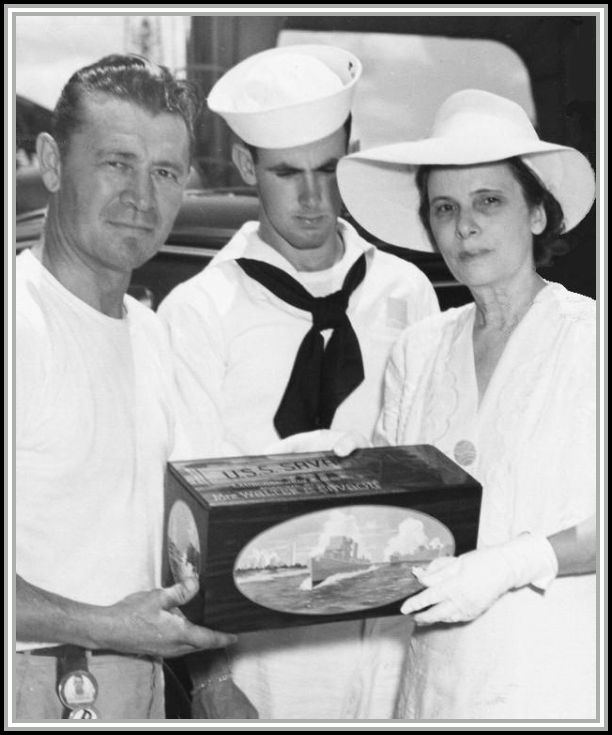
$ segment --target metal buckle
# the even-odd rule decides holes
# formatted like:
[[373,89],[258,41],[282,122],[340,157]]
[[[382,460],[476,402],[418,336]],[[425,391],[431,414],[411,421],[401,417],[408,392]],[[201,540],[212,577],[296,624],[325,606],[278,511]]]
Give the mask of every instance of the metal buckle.
[[99,686],[94,676],[88,669],[88,662],[86,650],[77,646],[67,645],[57,659],[56,675],[57,679],[57,694],[65,709],[62,715],[62,719],[99,719],[99,715],[93,706],[97,698]]

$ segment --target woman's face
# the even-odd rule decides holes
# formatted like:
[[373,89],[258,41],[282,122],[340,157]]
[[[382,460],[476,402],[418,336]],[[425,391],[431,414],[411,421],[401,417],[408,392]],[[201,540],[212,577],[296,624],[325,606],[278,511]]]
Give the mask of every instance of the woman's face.
[[530,207],[525,199],[522,189],[506,162],[470,166],[436,167],[430,171],[427,184],[429,200],[429,221],[435,241],[449,268],[457,280],[469,287],[490,286],[501,286],[534,271],[533,248],[533,235],[542,233],[546,225],[546,216],[542,206]]

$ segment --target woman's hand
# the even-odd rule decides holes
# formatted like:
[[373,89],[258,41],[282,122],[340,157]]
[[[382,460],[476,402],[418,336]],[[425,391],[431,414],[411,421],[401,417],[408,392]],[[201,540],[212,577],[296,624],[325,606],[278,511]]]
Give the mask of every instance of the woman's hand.
[[482,615],[504,592],[530,584],[544,588],[554,579],[558,570],[557,558],[546,537],[524,534],[507,543],[466,553],[458,557],[441,557],[432,561],[425,570],[414,570],[415,577],[428,588],[410,598],[402,605],[401,612],[405,614],[417,613],[413,618],[418,625],[438,623],[453,623],[470,621]]

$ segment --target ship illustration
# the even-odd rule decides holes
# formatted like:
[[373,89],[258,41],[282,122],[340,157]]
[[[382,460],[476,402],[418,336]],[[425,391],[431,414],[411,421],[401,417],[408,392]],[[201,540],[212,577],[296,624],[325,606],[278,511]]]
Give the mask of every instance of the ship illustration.
[[310,558],[309,564],[312,586],[319,584],[327,578],[335,574],[351,572],[367,569],[372,563],[370,559],[358,556],[358,543],[348,536],[333,536],[322,554]]
[[[400,554],[399,552],[393,552],[390,556],[388,561],[391,565],[395,565],[399,564],[403,562],[411,562],[416,563],[420,561],[413,554],[409,553]],[[423,561],[430,561],[430,559],[427,559]]]
[[[433,560],[437,555],[435,554],[431,555],[431,554],[423,556],[423,558],[419,558],[415,553],[404,553],[394,552],[389,556],[388,563],[391,565],[398,565],[404,562],[410,562],[413,566],[423,564],[427,564]],[[438,554],[442,556],[446,554]]]

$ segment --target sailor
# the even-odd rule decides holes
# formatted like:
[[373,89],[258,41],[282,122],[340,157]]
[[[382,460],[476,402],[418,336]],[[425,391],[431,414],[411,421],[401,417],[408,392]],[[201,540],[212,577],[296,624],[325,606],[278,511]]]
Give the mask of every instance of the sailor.
[[[339,48],[315,45],[277,48],[254,55],[227,72],[213,88],[207,104],[226,121],[239,140],[233,145],[233,160],[245,184],[257,187],[260,201],[259,221],[246,223],[203,271],[176,288],[161,305],[159,313],[168,328],[175,357],[184,437],[176,459],[262,453],[280,439],[317,430],[357,431],[369,437],[380,409],[383,372],[392,344],[405,327],[440,310],[431,284],[415,266],[377,249],[340,217],[341,203],[336,181],[336,165],[348,149],[351,127],[351,103],[362,68],[356,56]],[[387,624],[355,621],[243,635],[231,661],[234,679],[264,719],[389,718],[392,714],[395,696],[409,622],[393,618]],[[203,697],[213,691],[210,679],[195,685]],[[230,708],[222,717],[253,716]]]

